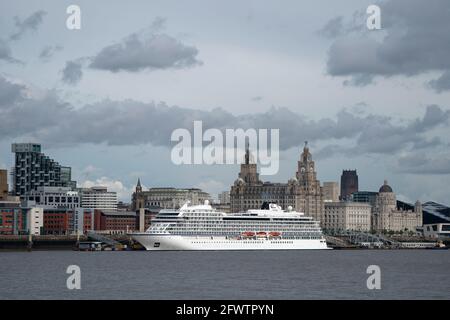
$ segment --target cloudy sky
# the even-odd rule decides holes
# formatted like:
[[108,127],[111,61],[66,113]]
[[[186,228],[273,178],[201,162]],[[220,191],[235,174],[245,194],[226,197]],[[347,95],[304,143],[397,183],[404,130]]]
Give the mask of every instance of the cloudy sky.
[[[34,2],[17,0],[0,2],[0,167],[10,168],[14,163],[10,147],[12,142],[41,142],[45,153],[73,169],[73,175],[80,185],[103,184],[118,192],[122,200],[127,201],[139,176],[145,187],[166,186],[199,187],[214,194],[227,189],[237,177],[238,165],[173,165],[170,159],[171,148],[170,133],[177,128],[192,129],[193,120],[201,120],[207,128],[280,128],[281,169],[276,176],[265,176],[264,180],[283,182],[295,175],[297,161],[304,141],[309,140],[320,181],[339,181],[342,169],[358,169],[361,190],[377,190],[386,178],[400,198],[409,201],[437,201],[449,205],[450,159],[450,7],[447,0],[323,1],[211,1],[204,0],[182,1],[42,1]],[[75,3],[81,7],[81,30],[66,29],[66,7]],[[381,7],[381,30],[368,30],[366,9],[372,3]]]

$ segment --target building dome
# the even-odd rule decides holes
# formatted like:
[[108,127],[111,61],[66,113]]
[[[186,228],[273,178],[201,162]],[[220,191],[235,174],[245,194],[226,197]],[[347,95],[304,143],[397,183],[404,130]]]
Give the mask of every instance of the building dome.
[[387,180],[385,180],[383,186],[380,187],[379,192],[380,193],[393,193],[393,192],[392,188],[388,185]]

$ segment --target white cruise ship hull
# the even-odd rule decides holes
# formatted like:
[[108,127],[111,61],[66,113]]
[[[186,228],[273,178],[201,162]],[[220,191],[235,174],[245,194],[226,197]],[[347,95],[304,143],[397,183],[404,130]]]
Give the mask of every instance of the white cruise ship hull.
[[325,239],[269,239],[265,238],[255,239],[229,239],[225,237],[206,237],[167,235],[154,235],[145,233],[132,234],[132,238],[143,246],[148,250],[162,251],[179,250],[265,250],[279,250],[328,249]]

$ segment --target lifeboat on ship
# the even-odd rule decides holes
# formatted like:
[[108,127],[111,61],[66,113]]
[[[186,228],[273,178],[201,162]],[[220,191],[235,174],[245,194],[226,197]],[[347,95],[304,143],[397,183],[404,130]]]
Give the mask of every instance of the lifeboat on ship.
[[265,232],[257,232],[256,235],[258,237],[266,237],[267,235],[267,233]]
[[269,236],[272,237],[280,237],[281,236],[281,232],[269,232]]
[[255,232],[244,232],[240,235],[242,235],[242,237],[253,237],[255,236]]

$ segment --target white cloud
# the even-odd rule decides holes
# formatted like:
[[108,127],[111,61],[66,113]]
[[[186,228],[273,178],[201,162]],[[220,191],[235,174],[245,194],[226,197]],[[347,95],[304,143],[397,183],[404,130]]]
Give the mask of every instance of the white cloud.
[[108,177],[103,176],[95,180],[86,180],[79,183],[80,186],[84,188],[88,188],[96,186],[102,186],[107,187],[108,191],[113,191],[117,193],[118,199],[125,202],[129,202],[131,198],[131,195],[133,191],[133,187],[126,187],[121,181],[112,179]]

